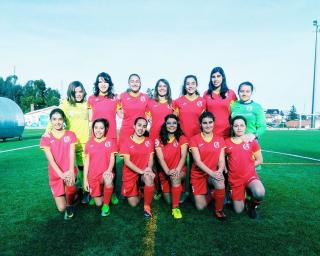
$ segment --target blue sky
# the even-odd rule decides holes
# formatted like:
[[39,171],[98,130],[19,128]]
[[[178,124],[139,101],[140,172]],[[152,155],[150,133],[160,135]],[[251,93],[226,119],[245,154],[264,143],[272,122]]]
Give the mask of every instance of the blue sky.
[[[21,84],[29,80],[42,79],[51,87],[59,89],[64,96],[68,83],[74,80],[79,80],[85,84],[88,94],[92,94],[92,85],[97,74],[104,71],[111,75],[115,85],[115,90],[118,94],[126,89],[128,75],[135,72],[141,75],[144,92],[148,87],[153,88],[159,78],[169,79],[175,97],[179,96],[184,76],[192,73],[198,76],[201,94],[207,87],[211,69],[216,66],[224,67],[229,87],[235,90],[241,82],[248,80],[254,83],[255,87],[254,99],[265,108],[275,108],[288,109],[294,104],[300,112],[310,113],[313,72],[315,33],[311,22],[316,19],[320,22],[320,1],[288,1],[230,1],[93,1],[13,1],[0,1],[1,10],[0,25],[1,36],[0,45],[0,76],[5,77],[13,73],[14,65]],[[320,60],[319,53],[317,74],[320,78]],[[319,78],[317,81],[317,94],[319,98],[320,92]],[[316,111],[320,111],[319,99],[316,100]]]

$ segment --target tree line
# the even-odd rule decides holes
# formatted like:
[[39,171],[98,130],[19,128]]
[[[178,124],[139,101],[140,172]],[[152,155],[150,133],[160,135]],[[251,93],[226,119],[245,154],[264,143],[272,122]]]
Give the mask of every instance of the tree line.
[[55,105],[59,105],[59,101],[61,96],[58,90],[47,87],[45,82],[42,79],[38,80],[30,80],[23,86],[18,83],[18,77],[15,75],[9,75],[6,79],[0,78],[0,97],[4,97],[9,98],[17,103],[20,107],[24,113],[31,111],[31,105],[33,104],[35,110]]

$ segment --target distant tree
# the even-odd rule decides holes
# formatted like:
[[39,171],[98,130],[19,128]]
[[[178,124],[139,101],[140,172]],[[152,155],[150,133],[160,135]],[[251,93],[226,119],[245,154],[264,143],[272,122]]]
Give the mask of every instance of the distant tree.
[[61,97],[59,92],[58,91],[54,89],[48,88],[45,93],[46,104],[49,108],[49,106],[59,105],[60,97]]
[[297,110],[295,106],[293,105],[290,110],[289,113],[288,118],[289,122],[291,120],[295,120],[299,119],[299,115],[297,114]]
[[146,94],[147,94],[149,98],[153,98],[154,93],[154,89],[148,88],[146,92]]

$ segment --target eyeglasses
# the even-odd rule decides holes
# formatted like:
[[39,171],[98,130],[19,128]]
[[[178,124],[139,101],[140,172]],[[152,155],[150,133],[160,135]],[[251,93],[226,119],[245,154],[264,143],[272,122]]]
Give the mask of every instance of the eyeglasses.
[[166,122],[166,125],[177,125],[177,122]]

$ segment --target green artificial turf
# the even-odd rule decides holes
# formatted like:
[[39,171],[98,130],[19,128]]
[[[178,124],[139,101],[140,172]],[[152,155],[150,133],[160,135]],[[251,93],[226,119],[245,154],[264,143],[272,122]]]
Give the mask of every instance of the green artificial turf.
[[[39,135],[43,132],[38,130],[26,130],[22,142],[14,139],[0,144],[0,198],[1,202],[0,215],[0,255],[201,255],[319,255],[320,249],[320,185],[320,167],[319,162],[268,153],[263,153],[266,163],[284,163],[282,164],[265,164],[259,174],[266,188],[265,200],[259,208],[261,219],[252,221],[245,213],[237,215],[230,209],[226,209],[228,220],[222,223],[213,218],[213,205],[201,212],[197,211],[189,198],[181,207],[184,219],[174,220],[171,215],[171,208],[161,200],[152,202],[154,217],[148,221],[144,220],[142,205],[132,209],[124,199],[116,206],[111,206],[111,215],[105,218],[100,217],[100,210],[94,207],[80,205],[77,209],[76,218],[70,221],[64,221],[62,215],[57,211],[48,185],[47,162],[42,151],[37,147],[27,148],[15,151],[1,152],[6,150],[39,144]],[[259,140],[264,149],[300,155],[319,159],[320,131],[269,131]],[[122,162],[118,157],[117,164],[118,170]],[[117,186],[118,192],[121,182],[118,177]]]

